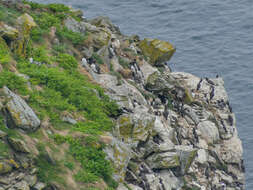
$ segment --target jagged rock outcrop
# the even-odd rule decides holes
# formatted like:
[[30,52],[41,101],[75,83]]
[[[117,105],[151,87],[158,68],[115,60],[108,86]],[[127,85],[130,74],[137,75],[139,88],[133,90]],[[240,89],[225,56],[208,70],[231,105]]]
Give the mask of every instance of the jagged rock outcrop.
[[[164,71],[160,72],[153,67],[143,65],[141,71],[146,72],[141,83],[136,83],[134,76],[132,80],[122,80],[119,84],[116,77],[108,74],[97,74],[88,69],[96,81],[108,90],[108,95],[118,103],[124,111],[124,114],[117,119],[117,124],[113,133],[113,142],[105,150],[109,158],[114,164],[117,169],[115,173],[115,179],[121,182],[125,182],[130,185],[132,189],[218,189],[226,188],[227,189],[244,189],[244,179],[243,177],[244,169],[242,161],[242,146],[237,134],[235,126],[235,118],[232,112],[224,86],[224,82],[221,78],[209,79],[208,78],[202,79],[187,73],[178,72],[172,73],[166,66]],[[121,185],[118,190],[126,188]]]

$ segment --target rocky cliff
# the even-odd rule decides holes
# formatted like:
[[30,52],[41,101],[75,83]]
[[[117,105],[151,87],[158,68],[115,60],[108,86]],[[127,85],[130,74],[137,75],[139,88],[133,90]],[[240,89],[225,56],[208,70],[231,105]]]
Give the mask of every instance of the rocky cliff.
[[172,72],[168,62],[176,50],[170,43],[154,39],[141,39],[137,36],[125,36],[107,17],[100,17],[90,20],[84,19],[82,12],[60,4],[43,5],[15,0],[0,0],[0,158],[0,190],[84,189],[89,190],[103,189],[134,190],[243,190],[245,181],[241,142],[237,133],[235,116],[230,105],[222,78],[200,78],[184,72]]

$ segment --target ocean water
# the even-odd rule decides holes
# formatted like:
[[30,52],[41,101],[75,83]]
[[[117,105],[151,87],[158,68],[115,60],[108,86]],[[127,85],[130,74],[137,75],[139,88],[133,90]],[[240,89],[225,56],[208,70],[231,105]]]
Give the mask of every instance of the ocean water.
[[37,2],[46,3],[64,3],[83,10],[85,17],[90,18],[101,15],[105,15],[110,17],[114,24],[118,25],[123,33],[128,35],[137,34],[142,38],[147,37],[168,40],[176,46],[177,50],[170,62],[174,71],[182,71],[191,73],[200,76],[215,77],[217,74],[223,77],[230,100],[237,119],[237,126],[244,150],[244,159],[246,167],[246,190],[253,190],[253,83],[253,0],[185,0],[173,1],[175,0],[127,0],[129,1],[120,0],[36,0]]

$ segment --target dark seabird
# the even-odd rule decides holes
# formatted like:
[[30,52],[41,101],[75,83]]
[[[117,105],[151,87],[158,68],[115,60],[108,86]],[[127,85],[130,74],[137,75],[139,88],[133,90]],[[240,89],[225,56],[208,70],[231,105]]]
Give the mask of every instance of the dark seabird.
[[201,78],[197,86],[197,91],[200,89],[202,81],[204,80]]
[[169,111],[168,110],[168,106],[166,105],[164,109],[163,115],[166,120],[168,119]]
[[206,77],[207,78],[205,78],[208,83],[212,85],[215,85],[214,82]]
[[227,133],[228,132],[222,119],[221,122],[221,123],[225,132]]
[[219,78],[219,75],[217,73],[216,78]]
[[234,121],[232,116],[230,114],[228,117],[228,121],[231,127],[232,126],[233,126]]
[[230,112],[232,113],[233,112],[232,107],[231,107],[229,102],[227,100],[227,104]]
[[214,88],[213,85],[210,93],[210,100],[212,100],[214,96]]

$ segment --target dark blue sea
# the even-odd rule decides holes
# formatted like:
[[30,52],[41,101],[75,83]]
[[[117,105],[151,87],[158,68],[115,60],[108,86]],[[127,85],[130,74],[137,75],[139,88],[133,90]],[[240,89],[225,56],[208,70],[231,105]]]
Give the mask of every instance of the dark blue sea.
[[253,0],[177,0],[118,0],[36,0],[37,2],[46,3],[64,3],[83,10],[85,17],[90,18],[101,15],[105,15],[110,17],[114,24],[118,25],[123,33],[128,35],[137,34],[142,38],[147,37],[168,40],[176,46],[177,50],[170,62],[174,71],[182,71],[191,73],[200,76],[215,77],[216,73],[224,78],[226,88],[228,92],[232,106],[237,118],[237,126],[240,138],[242,139],[244,150],[244,158],[246,166],[247,190],[253,190]]

